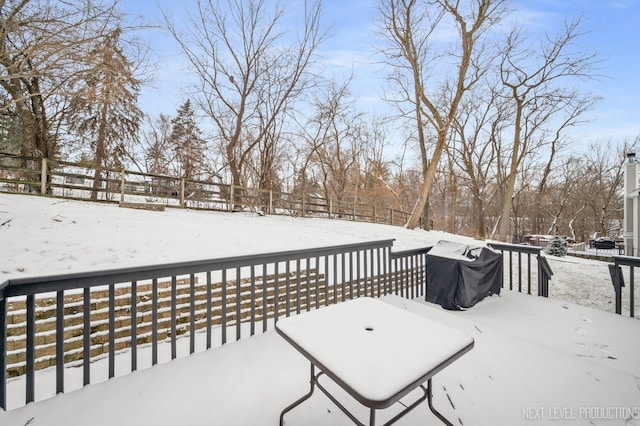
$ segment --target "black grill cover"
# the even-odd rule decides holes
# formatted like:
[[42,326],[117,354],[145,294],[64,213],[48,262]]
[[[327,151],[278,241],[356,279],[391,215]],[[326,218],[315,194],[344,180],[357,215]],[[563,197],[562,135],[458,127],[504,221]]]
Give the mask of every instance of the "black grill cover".
[[447,241],[439,241],[427,254],[427,285],[426,300],[441,305],[444,309],[457,310],[469,308],[488,296],[499,293],[502,286],[502,255],[486,247],[477,247],[473,248],[464,244]]

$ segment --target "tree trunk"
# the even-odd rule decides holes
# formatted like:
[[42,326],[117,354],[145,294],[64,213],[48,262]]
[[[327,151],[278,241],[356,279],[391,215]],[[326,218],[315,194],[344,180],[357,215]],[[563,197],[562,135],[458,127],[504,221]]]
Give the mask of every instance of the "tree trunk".
[[102,110],[100,116],[100,121],[96,143],[95,162],[95,174],[92,187],[91,200],[96,201],[98,193],[101,188],[101,182],[103,166],[106,155],[105,150],[106,133],[108,113],[108,104],[105,102],[102,107]]
[[[429,194],[435,178],[436,171],[446,143],[446,132],[440,131],[438,133],[438,137],[433,155],[427,169],[418,199],[412,211],[405,227],[409,229],[414,229],[418,224],[424,208],[429,198]],[[426,225],[422,226],[428,226],[428,221]]]
[[517,99],[516,120],[515,118],[513,144],[511,156],[511,162],[505,192],[505,197],[501,216],[498,236],[501,241],[508,241],[509,227],[513,202],[513,197],[515,189],[515,184],[519,162],[519,153],[521,142],[521,132],[523,108],[522,101],[523,100]]
[[48,137],[48,127],[44,102],[40,90],[39,82],[37,78],[32,78],[28,87],[31,97],[31,106],[34,118],[34,144],[40,152],[40,155],[45,158],[53,158],[54,154],[54,149],[50,144]]
[[486,226],[485,222],[484,207],[482,199],[477,193],[474,197],[474,209],[476,217],[476,229],[477,237],[484,240],[486,236],[486,232],[485,228]]

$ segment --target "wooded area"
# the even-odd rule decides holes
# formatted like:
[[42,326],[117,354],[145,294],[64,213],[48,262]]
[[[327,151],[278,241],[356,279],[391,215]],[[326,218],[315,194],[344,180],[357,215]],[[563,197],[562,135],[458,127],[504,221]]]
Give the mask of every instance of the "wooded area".
[[[325,72],[320,49],[332,35],[320,0],[285,6],[263,0],[192,0],[184,21],[165,14],[164,29],[181,49],[193,78],[173,114],[147,114],[138,107],[141,88],[153,81],[154,55],[137,33],[148,26],[123,13],[118,0],[0,0],[0,151],[23,158],[17,169],[29,170],[26,158],[44,158],[53,164],[67,162],[92,170],[91,199],[99,199],[105,172],[126,170],[175,182],[198,182],[266,194],[288,194],[295,200],[323,199],[339,205],[370,205],[374,211],[409,211],[405,227],[422,226],[476,237],[510,241],[515,234],[552,234],[584,242],[595,235],[619,237],[622,219],[622,165],[628,152],[636,150],[639,137],[631,134],[627,140],[574,140],[570,131],[580,125],[599,98],[577,85],[597,78],[602,59],[577,43],[586,30],[580,18],[570,17],[555,32],[535,34],[505,24],[512,12],[508,0],[449,1],[381,0],[377,2],[379,59],[387,74],[386,100],[395,112],[377,117],[360,108],[351,91],[353,77],[338,79]],[[400,134],[404,143],[400,148],[391,144]],[[0,178],[12,180],[5,170]]]

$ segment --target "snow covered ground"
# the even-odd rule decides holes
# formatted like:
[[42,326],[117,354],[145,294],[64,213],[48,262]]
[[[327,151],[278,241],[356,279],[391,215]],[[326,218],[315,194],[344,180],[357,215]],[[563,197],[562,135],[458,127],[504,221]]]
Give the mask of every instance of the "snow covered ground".
[[[485,300],[469,311],[452,313],[430,305],[393,296],[382,297],[385,302],[445,324],[474,337],[475,345],[472,350],[434,377],[434,406],[456,425],[632,425],[640,425],[640,322],[576,305],[509,292],[501,296]],[[86,425],[247,425],[256,426],[277,424],[280,410],[308,391],[309,363],[272,330],[250,338],[132,373],[5,412],[0,412],[0,422],[3,426]],[[316,391],[312,398],[286,415],[285,425],[348,425],[353,424],[321,393]],[[410,426],[440,424],[424,403],[397,424]],[[366,410],[326,380],[325,383],[360,419],[367,419]],[[398,403],[377,415],[379,423],[386,421],[403,407]],[[52,383],[56,372],[48,369],[42,381]],[[401,401],[407,405],[417,397],[414,392]]]
[[[420,301],[410,301],[393,296],[383,298],[386,302],[445,323],[474,337],[475,349],[434,377],[434,405],[458,425],[569,424],[640,425],[640,321],[613,315],[613,294],[606,263],[567,257],[549,259],[554,273],[549,291],[554,301],[505,291],[500,297],[491,297],[466,312],[450,312]],[[394,238],[394,251],[432,245],[442,239],[479,243],[470,239],[437,232],[335,220],[177,210],[150,212],[60,199],[0,194],[0,281],[14,277],[51,274],[285,250]],[[280,409],[307,391],[308,363],[272,330],[261,335],[112,379],[0,414],[0,425],[190,425],[276,425]],[[347,425],[351,422],[320,392],[286,416],[287,425]],[[405,425],[439,424],[424,405],[398,423]],[[346,396],[343,401],[364,419],[367,414]],[[55,372],[48,370],[37,380],[37,384],[54,380]],[[392,407],[378,419],[389,418],[398,407]]]
[[394,251],[429,246],[441,239],[456,238],[466,242],[474,240],[438,232],[413,231],[398,227],[347,221],[281,216],[261,216],[250,213],[232,213],[170,209],[160,212],[120,208],[116,205],[0,193],[0,278],[74,272],[78,271],[202,259],[316,247],[395,238]]
[[[297,249],[395,238],[394,251],[430,246],[441,240],[459,241],[473,245],[484,244],[470,238],[435,231],[410,230],[395,226],[313,218],[300,218],[284,216],[261,216],[250,213],[228,213],[171,209],[159,212],[120,208],[116,205],[0,193],[0,281],[11,277],[44,275],[139,265],[145,265]],[[615,313],[614,295],[607,263],[566,256],[562,258],[548,256],[554,275],[550,283],[550,297]],[[624,314],[628,316],[628,299],[623,302]],[[640,291],[636,291],[636,306],[640,307]]]

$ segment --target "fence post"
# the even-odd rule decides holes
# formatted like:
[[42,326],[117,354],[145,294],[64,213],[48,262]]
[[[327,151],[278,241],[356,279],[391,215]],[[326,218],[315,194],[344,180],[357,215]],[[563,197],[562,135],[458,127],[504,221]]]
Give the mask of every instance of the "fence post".
[[356,221],[356,203],[354,200],[353,205],[352,220],[355,221]]
[[302,217],[306,216],[305,215],[305,211],[306,195],[304,192],[302,195],[302,201],[300,215]]
[[230,194],[229,211],[232,212],[233,212],[234,208],[234,186],[232,183],[230,186]]
[[120,202],[124,202],[125,201],[124,196],[125,198],[125,171],[123,167],[121,170],[120,188],[121,192],[120,197]]
[[373,223],[377,223],[377,220],[376,207],[377,206],[373,205]]
[[273,213],[273,191],[271,188],[269,191],[269,200],[268,213],[271,214]]
[[47,159],[42,157],[41,162],[41,186],[40,191],[41,189],[41,195],[45,195],[46,193],[47,172]]
[[333,218],[333,203],[331,198],[327,201],[329,201],[329,219]]

